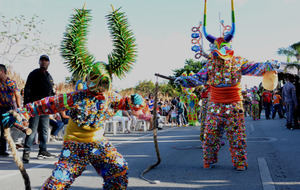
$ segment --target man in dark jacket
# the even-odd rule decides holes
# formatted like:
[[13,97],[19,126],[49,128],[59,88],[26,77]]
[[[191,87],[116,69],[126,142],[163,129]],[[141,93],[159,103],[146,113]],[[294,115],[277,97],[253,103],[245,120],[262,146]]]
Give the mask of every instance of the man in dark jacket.
[[[54,85],[53,80],[51,76],[47,70],[50,63],[50,58],[46,55],[41,55],[39,61],[40,68],[33,70],[29,75],[27,79],[24,91],[24,105],[31,102],[42,99],[42,98],[54,95],[53,86]],[[32,134],[27,136],[25,140],[23,156],[23,162],[28,164],[30,157],[30,153],[37,131],[39,132],[39,143],[40,141],[39,148],[38,159],[42,159],[55,156],[47,152],[46,142],[47,144],[49,121],[49,115],[43,115],[39,116],[32,117],[29,121],[29,126],[32,130]]]
[[[296,88],[294,84],[292,83],[293,81],[293,77],[289,75],[288,80],[284,86],[283,85],[282,95],[283,101],[287,110],[287,122],[286,127],[289,129],[298,128],[298,122],[296,118],[295,119],[295,114],[294,114],[297,108],[298,104],[296,93]],[[294,122],[294,125],[291,124]]]

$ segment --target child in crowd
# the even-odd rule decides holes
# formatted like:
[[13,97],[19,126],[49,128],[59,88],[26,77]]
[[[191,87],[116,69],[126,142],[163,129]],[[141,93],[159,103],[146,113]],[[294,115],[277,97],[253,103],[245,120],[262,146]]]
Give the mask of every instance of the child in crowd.
[[175,126],[173,125],[177,123],[177,111],[175,106],[173,104],[170,111],[171,118],[171,122],[172,126]]

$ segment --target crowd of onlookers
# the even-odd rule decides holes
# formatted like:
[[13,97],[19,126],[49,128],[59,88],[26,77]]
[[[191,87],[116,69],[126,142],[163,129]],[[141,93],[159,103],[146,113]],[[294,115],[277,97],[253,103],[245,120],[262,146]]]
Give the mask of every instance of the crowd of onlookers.
[[300,111],[299,110],[299,100],[300,96],[299,92],[300,90],[299,81],[291,75],[289,75],[284,82],[282,86],[272,91],[264,90],[261,85],[258,87],[254,87],[250,89],[246,89],[246,90],[242,92],[243,96],[244,110],[245,116],[249,115],[254,119],[252,120],[257,120],[261,118],[261,114],[263,109],[265,110],[265,117],[267,120],[276,118],[276,114],[280,119],[286,118],[286,128],[291,129],[299,128]]
[[[157,114],[158,120],[156,121],[162,123],[165,125],[178,126],[182,126],[187,125],[186,110],[186,105],[181,101],[179,97],[168,99],[170,98],[160,98],[157,103]],[[115,116],[111,119],[121,122],[122,128],[126,128],[125,133],[130,133],[131,129],[136,125],[138,119],[148,122],[150,126],[148,130],[153,130],[153,126],[154,102],[154,96],[150,93],[148,96],[143,98],[145,102],[144,109],[137,111],[131,110],[133,111],[121,111],[117,112]],[[140,111],[142,113],[136,113]],[[127,125],[125,124],[127,121]]]

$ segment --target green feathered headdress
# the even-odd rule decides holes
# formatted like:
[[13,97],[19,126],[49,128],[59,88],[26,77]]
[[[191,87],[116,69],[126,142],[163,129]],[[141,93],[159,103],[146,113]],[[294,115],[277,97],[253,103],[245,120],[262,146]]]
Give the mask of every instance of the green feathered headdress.
[[[90,10],[83,9],[75,9],[75,14],[71,15],[70,23],[67,27],[61,46],[61,53],[70,72],[72,72],[72,77],[77,80],[85,78],[93,69],[93,67],[99,67],[99,62],[96,62],[94,56],[89,53],[86,46],[87,42],[88,27],[91,20]],[[136,49],[135,38],[132,31],[129,29],[129,25],[125,13],[120,11],[120,8],[116,10],[112,7],[112,12],[107,15],[106,18],[108,22],[108,27],[113,43],[113,50],[108,56],[108,64],[101,62],[101,70],[105,75],[109,75],[112,80],[113,75],[121,78],[125,76],[125,74],[131,70],[136,59]]]

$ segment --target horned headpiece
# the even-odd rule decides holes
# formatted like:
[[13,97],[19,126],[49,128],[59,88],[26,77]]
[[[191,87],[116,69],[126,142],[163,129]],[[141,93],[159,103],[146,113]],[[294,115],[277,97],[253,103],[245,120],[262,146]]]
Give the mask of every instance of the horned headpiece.
[[[235,19],[234,4],[233,0],[231,0],[232,16],[232,24],[231,31],[227,34],[224,37],[225,42],[229,42],[233,39],[235,31]],[[207,10],[207,0],[205,0],[204,13],[204,14],[203,31],[204,35],[206,38],[210,43],[214,43],[217,38],[207,33],[206,28],[207,24],[206,26]]]
[[108,56],[108,64],[95,61],[94,56],[89,53],[86,45],[87,41],[88,25],[91,19],[90,10],[85,9],[85,5],[82,9],[76,9],[70,20],[70,23],[67,27],[61,46],[61,53],[69,69],[72,73],[72,77],[77,80],[86,78],[87,80],[89,90],[94,91],[110,90],[112,78],[114,76],[121,78],[131,70],[136,59],[136,47],[135,38],[132,31],[129,29],[129,25],[125,13],[120,11],[120,9],[115,10],[112,6],[112,11],[106,16],[108,23],[108,28],[112,38],[113,46],[113,50]]

